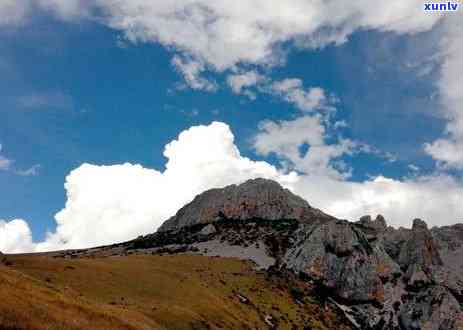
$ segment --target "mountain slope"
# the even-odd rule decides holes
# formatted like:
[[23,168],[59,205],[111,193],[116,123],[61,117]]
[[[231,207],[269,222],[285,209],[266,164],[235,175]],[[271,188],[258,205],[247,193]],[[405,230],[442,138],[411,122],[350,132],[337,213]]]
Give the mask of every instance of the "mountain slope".
[[233,259],[182,255],[168,256],[138,255],[66,259],[47,254],[27,256],[8,256],[9,267],[0,266],[0,329],[220,329],[260,329],[277,327],[281,329],[300,329],[307,326],[313,329],[349,329],[348,324],[333,305],[323,308],[317,299],[308,294],[306,298],[300,298],[301,293],[311,291],[312,287],[296,279],[285,281],[254,271],[250,263]]

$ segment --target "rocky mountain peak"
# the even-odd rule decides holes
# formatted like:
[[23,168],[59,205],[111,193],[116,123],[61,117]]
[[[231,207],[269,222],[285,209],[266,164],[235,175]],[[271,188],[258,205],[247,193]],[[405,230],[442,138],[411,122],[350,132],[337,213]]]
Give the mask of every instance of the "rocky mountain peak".
[[377,215],[377,216],[374,221],[370,215],[366,215],[366,216],[361,217],[357,223],[356,224],[361,227],[362,227],[364,231],[369,231],[372,235],[376,236],[380,233],[385,231],[387,228],[387,224],[385,218],[381,215]]
[[376,226],[381,227],[385,229],[387,228],[387,224],[385,218],[381,215],[377,215],[377,216],[374,222],[375,222]]
[[404,268],[416,265],[425,270],[429,269],[435,265],[442,265],[442,261],[438,251],[438,249],[430,231],[429,231],[426,223],[419,219],[415,219],[413,222],[412,230],[409,238],[400,251],[399,260],[399,264]]
[[415,219],[413,220],[412,229],[414,231],[428,231],[428,227],[426,222],[420,219]]
[[179,210],[176,215],[167,220],[159,229],[159,231],[166,231],[199,224],[211,223],[222,220],[250,220],[254,219],[269,220],[276,220],[289,219],[301,221],[320,221],[334,219],[317,209],[312,208],[305,200],[294,194],[289,190],[284,188],[277,182],[270,180],[260,178],[250,180],[238,185],[232,185],[219,189],[211,189],[195,197],[194,200]]

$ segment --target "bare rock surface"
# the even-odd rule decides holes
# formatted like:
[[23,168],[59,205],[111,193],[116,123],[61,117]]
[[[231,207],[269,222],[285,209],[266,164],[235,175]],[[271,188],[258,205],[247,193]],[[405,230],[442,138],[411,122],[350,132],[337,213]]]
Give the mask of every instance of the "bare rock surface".
[[409,238],[402,247],[398,259],[399,265],[404,269],[411,268],[416,265],[425,272],[430,272],[432,266],[443,264],[438,251],[437,246],[425,222],[419,219],[414,219],[412,229]]
[[459,249],[463,246],[463,224],[457,224],[452,226],[436,227],[432,228],[431,232],[441,254],[445,254],[449,252],[455,251]]
[[193,245],[191,246],[197,249],[196,253],[207,256],[214,256],[234,258],[245,260],[251,260],[257,265],[257,269],[268,269],[276,263],[276,260],[267,253],[264,243],[259,241],[252,245],[248,246],[232,245],[226,242],[221,242],[217,240],[210,241],[191,244]]
[[271,220],[292,219],[303,221],[309,221],[318,220],[325,221],[333,218],[311,207],[305,200],[286,189],[282,188],[279,184],[273,181],[264,179],[253,179],[239,185],[231,185],[221,189],[215,189],[209,190],[195,197],[193,201],[179,210],[176,215],[166,221],[158,230],[165,231],[198,224],[212,223],[224,219],[240,220],[259,219]]
[[380,303],[384,302],[384,290],[382,278],[392,278],[395,273],[401,273],[399,269],[389,256],[370,244],[363,233],[346,221],[334,221],[329,223],[320,225],[308,232],[304,228],[300,230],[307,234],[302,234],[300,239],[288,251],[284,260],[288,268],[298,273],[303,273],[308,277],[320,283],[325,287],[333,291],[335,295],[344,300],[356,302],[375,302]]

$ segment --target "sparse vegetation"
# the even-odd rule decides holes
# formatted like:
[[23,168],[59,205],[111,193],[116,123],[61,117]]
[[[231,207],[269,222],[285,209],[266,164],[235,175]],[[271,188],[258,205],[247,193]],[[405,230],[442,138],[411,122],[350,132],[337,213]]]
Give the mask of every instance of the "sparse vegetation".
[[265,274],[254,271],[250,263],[232,259],[185,255],[134,255],[127,256],[65,259],[46,256],[11,256],[12,267],[0,266],[0,329],[245,329],[265,329],[271,327],[281,329],[349,329],[348,325],[333,309],[322,306],[317,301],[306,298],[296,302],[290,288],[297,286],[302,290],[309,290],[306,284],[289,282],[298,280],[276,281]]

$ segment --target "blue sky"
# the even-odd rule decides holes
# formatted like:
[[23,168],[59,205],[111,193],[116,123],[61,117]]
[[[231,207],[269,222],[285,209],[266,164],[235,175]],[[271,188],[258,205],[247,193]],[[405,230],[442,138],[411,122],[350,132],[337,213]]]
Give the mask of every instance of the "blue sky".
[[[145,36],[133,36],[134,32],[110,22],[103,25],[96,17],[63,17],[64,13],[55,8],[56,2],[45,8],[33,7],[16,22],[0,23],[0,156],[10,163],[0,171],[0,184],[5,195],[0,201],[0,216],[4,225],[17,218],[27,223],[35,243],[47,240],[46,233],[57,231],[55,214],[66,207],[66,176],[86,162],[96,166],[129,163],[163,172],[167,160],[163,153],[166,144],[178,138],[181,132],[198,125],[208,125],[214,121],[226,123],[235,138],[234,143],[244,157],[265,162],[285,175],[294,170],[304,185],[330,179],[329,184],[318,186],[321,191],[337,181],[344,185],[355,185],[348,191],[360,191],[378,177],[391,179],[391,187],[383,188],[393,193],[403,189],[405,205],[410,195],[410,213],[420,208],[415,196],[432,194],[422,184],[440,192],[448,187],[453,205],[437,201],[432,215],[446,217],[445,223],[456,222],[463,212],[457,205],[462,195],[460,159],[452,160],[426,151],[424,144],[447,138],[460,153],[458,133],[445,133],[446,128],[457,117],[448,107],[449,100],[442,95],[445,59],[438,57],[443,51],[439,41],[447,26],[446,18],[420,21],[407,30],[385,23],[351,27],[338,43],[327,41],[319,48],[299,45],[320,39],[310,30],[302,41],[292,36],[268,48],[279,58],[276,64],[258,54],[250,59],[245,48],[230,63],[220,58],[220,51],[213,56],[179,40],[172,43]],[[294,143],[302,153],[299,158],[290,155],[290,144],[278,146],[271,132],[262,128],[263,123],[293,123],[304,117],[321,117],[325,131],[323,148],[347,139],[358,144],[328,159],[329,163],[322,169],[304,161],[303,156],[312,146],[303,139],[313,133],[300,129]],[[343,193],[335,207],[325,199],[332,192],[312,193],[294,184],[294,190],[319,206],[347,217],[370,211],[389,214],[397,224],[407,223],[410,219],[400,219],[393,210],[394,203],[350,206],[345,209],[356,211],[342,213],[343,198],[359,199]],[[292,100],[288,90],[277,92],[272,83],[298,78],[301,83],[296,91],[308,92],[315,87],[323,90],[325,99],[305,110]],[[227,81],[228,77],[256,71],[263,79],[249,86],[256,99],[236,93]],[[175,57],[204,67],[194,77],[214,83],[213,91],[197,86],[182,75],[188,69],[172,64]],[[225,175],[223,180],[201,183],[197,188],[232,183]],[[325,171],[327,166],[337,163],[335,176]],[[100,242],[76,240],[78,247]],[[209,48],[227,46],[227,39],[217,46],[212,40]],[[62,222],[81,221],[75,216],[70,216]],[[390,198],[373,189],[378,198]],[[179,182],[176,189],[181,189],[189,182]],[[432,224],[440,224],[441,219],[431,219]],[[291,188],[291,180],[280,179]],[[116,221],[130,221],[130,215]],[[341,123],[337,129],[331,129],[336,122]],[[84,176],[85,183],[93,178]],[[374,15],[367,11],[361,15]]]

